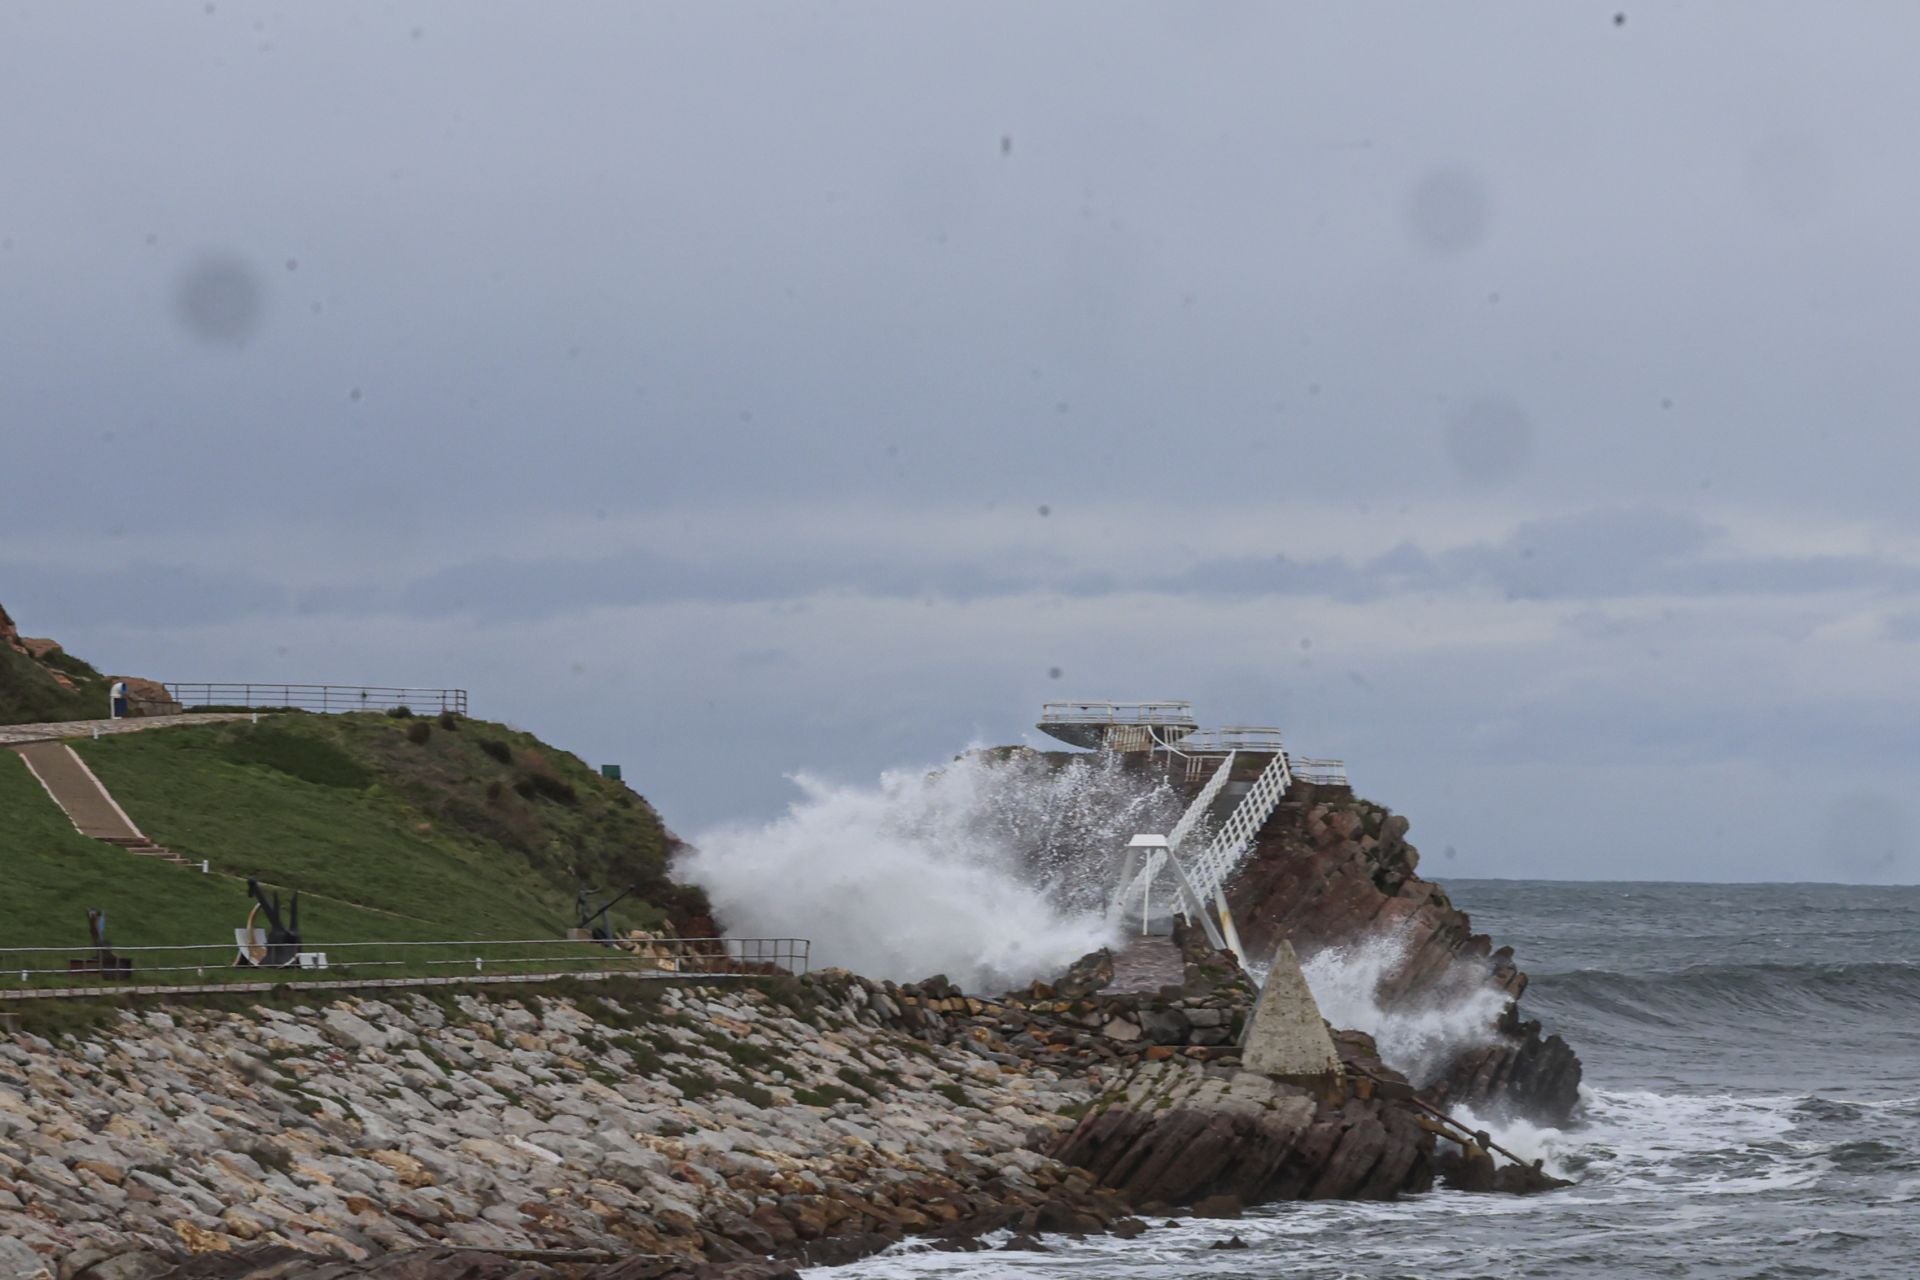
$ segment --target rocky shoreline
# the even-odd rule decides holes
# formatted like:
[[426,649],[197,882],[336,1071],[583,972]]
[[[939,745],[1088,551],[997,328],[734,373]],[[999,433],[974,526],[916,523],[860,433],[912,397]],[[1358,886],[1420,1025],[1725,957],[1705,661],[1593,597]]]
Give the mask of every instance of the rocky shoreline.
[[[143,1008],[68,1037],[15,1034],[0,1046],[0,1276],[137,1280],[153,1276],[619,1276],[778,1274],[788,1264],[845,1263],[913,1234],[972,1249],[983,1235],[1148,1230],[1141,1216],[1195,1200],[1209,1214],[1284,1195],[1390,1196],[1432,1184],[1434,1137],[1388,1097],[1323,1097],[1240,1070],[1235,1040],[1251,1009],[1252,991],[1230,957],[1188,949],[1184,984],[1150,993],[1108,994],[1112,957],[1096,952],[1063,979],[987,1001],[937,979],[901,986],[834,971],[725,986],[628,982],[367,999]],[[1279,1150],[1303,1178],[1255,1184],[1214,1174],[1114,1183],[1104,1157],[1128,1098],[1147,1097],[1147,1081],[1170,1081],[1184,1114],[1282,1089],[1294,1128]],[[1365,1036],[1341,1034],[1341,1057],[1383,1072]],[[1280,1140],[1269,1123],[1266,1143],[1232,1159],[1272,1158]]]

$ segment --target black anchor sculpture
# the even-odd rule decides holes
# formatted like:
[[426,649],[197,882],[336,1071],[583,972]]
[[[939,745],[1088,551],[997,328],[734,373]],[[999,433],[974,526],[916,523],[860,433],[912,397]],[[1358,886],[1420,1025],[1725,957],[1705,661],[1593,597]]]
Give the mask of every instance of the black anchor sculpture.
[[609,944],[614,940],[610,922],[606,917],[610,908],[637,890],[638,885],[627,888],[597,908],[593,908],[590,897],[601,890],[583,885],[576,898],[576,928],[587,931],[593,940]]
[[292,892],[286,922],[283,926],[280,911],[280,899],[277,890],[270,902],[255,880],[249,879],[247,889],[265,914],[268,924],[267,952],[264,964],[268,967],[280,967],[294,964],[301,947],[298,917],[299,891]]

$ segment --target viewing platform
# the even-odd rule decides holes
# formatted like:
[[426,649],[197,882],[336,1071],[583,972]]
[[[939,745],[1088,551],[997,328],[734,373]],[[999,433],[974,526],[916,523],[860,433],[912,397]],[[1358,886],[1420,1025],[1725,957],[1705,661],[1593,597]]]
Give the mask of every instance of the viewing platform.
[[1105,702],[1057,702],[1045,702],[1037,728],[1055,738],[1074,746],[1089,749],[1144,750],[1177,742],[1198,728],[1189,701]]
[[1044,704],[1037,728],[1057,740],[1088,750],[1161,751],[1186,759],[1188,781],[1192,781],[1229,756],[1286,758],[1291,778],[1307,783],[1343,787],[1350,786],[1343,761],[1295,756],[1288,752],[1280,729],[1272,726],[1234,725],[1200,728],[1187,700],[1127,702],[1093,701],[1052,701]]

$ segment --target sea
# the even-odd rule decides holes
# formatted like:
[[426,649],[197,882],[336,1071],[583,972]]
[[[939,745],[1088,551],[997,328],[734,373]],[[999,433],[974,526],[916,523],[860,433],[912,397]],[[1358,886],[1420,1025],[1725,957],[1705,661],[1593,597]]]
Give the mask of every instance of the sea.
[[[1582,1115],[1565,1129],[1480,1118],[1502,1143],[1576,1181],[1570,1190],[1523,1198],[1438,1191],[1389,1204],[1293,1203],[1261,1207],[1232,1222],[1188,1221],[1129,1240],[1049,1238],[1050,1252],[937,1253],[910,1244],[852,1265],[810,1273],[835,1280],[996,1280],[1003,1277],[1163,1280],[1188,1277],[1401,1280],[1528,1277],[1920,1277],[1920,887],[1566,882],[1463,880],[1445,886],[1479,929],[1514,947],[1532,981],[1522,1007],[1576,1047],[1586,1069]],[[1213,1248],[1237,1237],[1247,1248]]]

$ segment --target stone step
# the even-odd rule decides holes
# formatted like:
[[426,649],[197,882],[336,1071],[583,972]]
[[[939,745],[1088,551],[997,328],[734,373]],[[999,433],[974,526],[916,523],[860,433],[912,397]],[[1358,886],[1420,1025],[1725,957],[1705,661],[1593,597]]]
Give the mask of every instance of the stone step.
[[185,865],[189,860],[166,847],[150,844],[126,847],[126,852],[139,856],[160,858],[176,865]]

